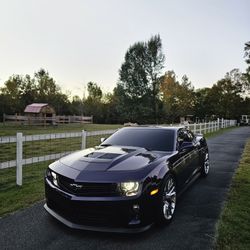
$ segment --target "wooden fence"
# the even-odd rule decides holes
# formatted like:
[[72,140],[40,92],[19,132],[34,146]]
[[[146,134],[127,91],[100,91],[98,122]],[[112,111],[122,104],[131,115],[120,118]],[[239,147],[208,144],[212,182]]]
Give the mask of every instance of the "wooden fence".
[[50,124],[55,125],[60,124],[79,123],[93,123],[93,116],[78,116],[74,115],[68,116],[65,115],[61,116],[54,116],[50,117],[46,116],[42,117],[36,117],[20,115],[16,114],[14,115],[10,115],[4,114],[3,117],[3,122],[4,124],[8,121],[12,122],[16,124],[25,125],[46,125]]

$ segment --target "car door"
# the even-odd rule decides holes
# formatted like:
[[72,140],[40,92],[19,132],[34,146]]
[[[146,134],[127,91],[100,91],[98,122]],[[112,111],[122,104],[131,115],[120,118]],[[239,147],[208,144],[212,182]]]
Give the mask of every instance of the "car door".
[[191,153],[189,156],[191,159],[191,165],[189,166],[190,170],[190,176],[192,179],[192,177],[197,171],[199,167],[200,159],[199,148],[200,150],[200,145],[196,140],[195,136],[194,135],[191,131],[187,130],[186,130],[188,138],[189,141],[192,142],[193,146]]
[[[190,179],[193,174],[193,173],[197,167],[198,158],[199,154],[196,146],[194,141],[194,137],[190,135],[186,129],[180,129],[178,132],[177,137],[176,148],[178,152],[178,156],[176,161],[173,165],[177,174],[178,181],[180,185],[181,186],[186,184]],[[185,145],[190,145],[187,147],[182,147]]]

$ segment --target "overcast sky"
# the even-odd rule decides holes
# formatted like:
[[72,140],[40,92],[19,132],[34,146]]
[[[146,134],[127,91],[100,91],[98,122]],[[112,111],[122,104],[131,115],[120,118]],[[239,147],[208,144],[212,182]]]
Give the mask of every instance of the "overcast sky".
[[89,81],[93,81],[100,85],[105,91],[112,91],[119,77],[118,71],[123,61],[126,50],[135,42],[148,40],[151,35],[160,34],[163,44],[163,49],[166,59],[164,71],[169,70],[174,70],[180,78],[184,73],[188,76],[196,88],[210,86],[232,69],[239,68],[243,71],[246,67],[243,57],[244,53],[244,43],[250,40],[250,0],[186,0],[181,1],[165,0],[69,0],[0,0],[0,87],[13,74],[31,75],[42,67],[48,70],[50,74],[64,90],[71,90],[73,94],[82,95],[83,86]]

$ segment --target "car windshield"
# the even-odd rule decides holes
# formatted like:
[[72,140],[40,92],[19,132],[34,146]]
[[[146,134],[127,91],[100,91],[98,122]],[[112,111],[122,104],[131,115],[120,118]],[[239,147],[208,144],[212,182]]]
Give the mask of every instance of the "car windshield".
[[154,128],[156,129],[148,128],[122,128],[105,140],[100,146],[108,146],[112,145],[127,146],[141,147],[145,148],[149,150],[162,151],[173,151],[174,145],[174,130],[168,129]]

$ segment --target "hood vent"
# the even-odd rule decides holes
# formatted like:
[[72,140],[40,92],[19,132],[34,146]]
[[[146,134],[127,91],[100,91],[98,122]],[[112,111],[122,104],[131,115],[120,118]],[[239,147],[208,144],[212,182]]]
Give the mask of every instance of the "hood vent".
[[93,152],[85,156],[85,157],[89,158],[98,159],[96,158],[100,159],[103,159],[112,160],[117,157],[121,155],[119,154],[111,153],[95,152],[97,151]]

